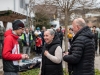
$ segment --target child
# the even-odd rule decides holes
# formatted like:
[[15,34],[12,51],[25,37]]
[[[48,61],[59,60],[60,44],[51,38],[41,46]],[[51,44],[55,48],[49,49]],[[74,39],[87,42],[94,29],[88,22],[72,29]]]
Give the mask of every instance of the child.
[[42,49],[41,51],[42,44],[42,40],[40,36],[38,35],[36,35],[36,41],[35,39],[36,45],[36,52],[38,55],[41,54],[41,53]]

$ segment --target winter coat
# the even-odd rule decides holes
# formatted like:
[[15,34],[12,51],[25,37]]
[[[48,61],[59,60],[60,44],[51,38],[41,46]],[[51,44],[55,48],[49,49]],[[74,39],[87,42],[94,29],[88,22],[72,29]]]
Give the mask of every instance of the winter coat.
[[43,46],[45,42],[44,37],[44,31],[41,31],[41,36],[42,40],[42,44]]
[[62,31],[57,31],[58,36],[60,40],[63,40],[63,35]]
[[21,53],[20,55],[19,53],[19,49],[18,38],[20,37],[12,33],[12,30],[7,30],[4,35],[5,36],[3,46],[2,56],[3,62],[3,68],[4,72],[18,72],[19,70],[19,65],[18,61],[21,59],[22,59]]
[[47,44],[45,44],[43,49],[42,52],[43,50],[42,55],[42,62],[41,75],[63,75],[63,73],[62,62],[61,62],[58,64],[53,62],[44,55],[45,50],[49,50],[48,51],[51,55],[55,55],[55,51],[58,46],[60,46],[60,40],[56,34],[52,42],[53,43]]
[[95,51],[97,51],[98,43],[98,32],[96,31],[92,34],[94,34],[94,38],[95,44]]
[[42,39],[39,37],[37,37],[35,41],[36,43],[36,47],[41,47],[42,45]]
[[95,51],[95,47],[94,43],[95,45],[92,32],[88,26],[86,26],[82,28],[74,37],[72,41],[72,44],[68,55],[66,55],[63,57],[64,61],[68,62],[68,68],[70,75],[95,75],[94,70],[94,65]]

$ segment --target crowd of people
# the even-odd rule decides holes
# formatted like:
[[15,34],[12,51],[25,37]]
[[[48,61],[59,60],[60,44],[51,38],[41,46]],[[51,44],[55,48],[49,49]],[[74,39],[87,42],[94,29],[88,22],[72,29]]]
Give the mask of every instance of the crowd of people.
[[[12,24],[12,29],[5,31],[4,35],[4,39],[2,43],[2,54],[4,75],[18,75],[19,68],[18,64],[20,59],[24,60],[29,59],[31,51],[35,51],[37,55],[42,55],[42,60],[41,62],[39,75],[63,75],[63,69],[62,62],[63,60],[68,63],[68,71],[69,75],[94,75],[94,65],[95,53],[97,53],[98,46],[100,46],[100,31],[98,31],[96,30],[96,26],[93,26],[92,29],[88,27],[84,19],[80,18],[78,18],[73,20],[72,25],[73,28],[69,28],[67,38],[68,36],[68,42],[70,47],[68,48],[68,52],[63,52],[62,47],[62,43],[64,34],[62,31],[61,27],[55,30],[51,24],[51,29],[45,29],[47,28],[43,26],[42,29],[42,31],[38,26],[34,32],[32,28],[28,28],[24,26],[23,22],[22,22],[19,20],[14,21]],[[22,43],[22,53],[20,53],[20,47],[18,43],[18,39],[20,39]],[[35,46],[34,47],[34,48],[31,47]],[[100,54],[100,49],[99,52]],[[98,41],[99,39],[99,43]]]
[[[47,30],[46,27],[43,26],[41,31],[39,27],[35,28],[37,29],[33,31],[32,28],[25,28],[25,29],[21,36],[20,37],[20,41],[23,42],[19,45],[22,45],[23,49],[22,53],[23,51],[24,55],[25,53],[29,55],[29,57],[31,52],[36,52],[36,55],[41,55],[42,49],[45,43],[44,36],[44,32]],[[55,30],[57,33],[58,38],[59,36],[61,46],[62,48],[63,34],[63,33],[59,27],[57,30]],[[52,25],[51,28],[52,30]]]

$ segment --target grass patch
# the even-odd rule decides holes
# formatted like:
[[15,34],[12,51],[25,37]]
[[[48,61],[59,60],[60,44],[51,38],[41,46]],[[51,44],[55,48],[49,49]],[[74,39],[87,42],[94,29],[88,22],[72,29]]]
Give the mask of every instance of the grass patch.
[[39,74],[39,70],[41,69],[37,68],[35,69],[29,70],[24,72],[20,72],[20,75],[38,75]]
[[95,75],[100,75],[100,71],[97,69],[95,69]]
[[[24,72],[20,72],[20,75],[38,75],[39,74],[39,70],[41,69],[37,68],[35,69],[29,70]],[[97,69],[95,69],[95,75],[100,75],[100,71]],[[65,69],[63,69],[63,71],[64,75],[68,75],[69,74],[65,72]]]

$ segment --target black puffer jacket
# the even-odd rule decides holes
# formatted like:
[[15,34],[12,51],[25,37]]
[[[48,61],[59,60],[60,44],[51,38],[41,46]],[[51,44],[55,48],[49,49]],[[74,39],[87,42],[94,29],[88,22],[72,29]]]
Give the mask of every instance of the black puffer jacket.
[[63,35],[62,31],[57,31],[57,34],[60,40],[62,41],[63,39]]
[[64,61],[68,62],[68,67],[70,75],[94,75],[94,64],[95,52],[95,48],[94,43],[93,36],[92,32],[88,26],[87,26],[83,28],[82,28],[75,36],[72,41],[72,43],[69,53],[70,54],[63,57]]

